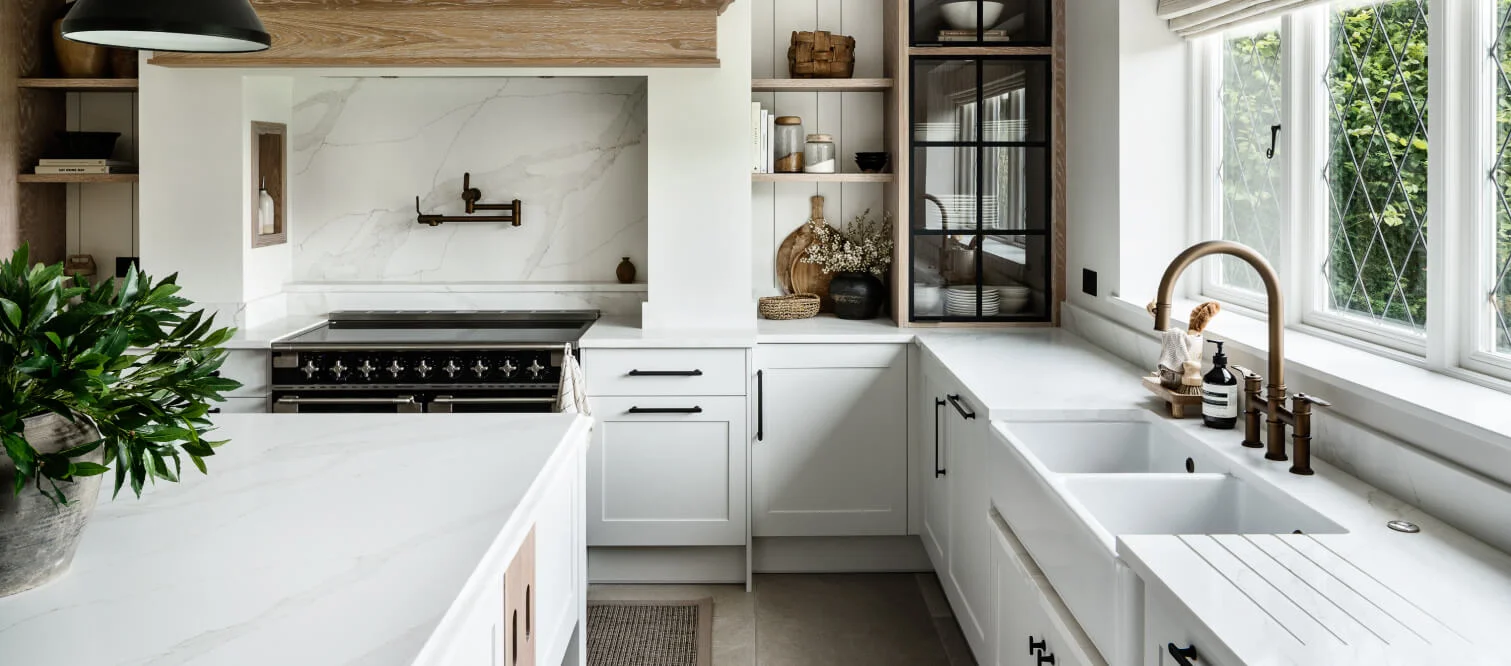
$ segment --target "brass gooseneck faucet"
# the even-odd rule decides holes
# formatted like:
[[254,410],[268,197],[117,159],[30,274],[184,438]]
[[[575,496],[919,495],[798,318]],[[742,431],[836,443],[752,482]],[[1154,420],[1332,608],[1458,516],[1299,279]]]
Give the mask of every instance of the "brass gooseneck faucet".
[[[1225,254],[1239,258],[1254,268],[1265,285],[1268,307],[1268,347],[1269,381],[1266,395],[1260,396],[1260,376],[1246,369],[1233,366],[1245,379],[1246,406],[1244,446],[1255,448],[1266,446],[1266,460],[1287,461],[1285,446],[1286,427],[1291,425],[1295,459],[1290,470],[1293,474],[1310,475],[1314,473],[1310,466],[1311,416],[1313,406],[1331,406],[1325,400],[1299,393],[1290,397],[1294,407],[1286,409],[1287,391],[1284,379],[1284,310],[1279,278],[1272,266],[1253,248],[1230,241],[1207,241],[1191,246],[1175,257],[1162,275],[1155,306],[1155,329],[1162,332],[1168,328],[1174,287],[1182,273],[1195,261],[1208,255]],[[1264,445],[1259,442],[1260,416],[1267,413],[1267,432]]]

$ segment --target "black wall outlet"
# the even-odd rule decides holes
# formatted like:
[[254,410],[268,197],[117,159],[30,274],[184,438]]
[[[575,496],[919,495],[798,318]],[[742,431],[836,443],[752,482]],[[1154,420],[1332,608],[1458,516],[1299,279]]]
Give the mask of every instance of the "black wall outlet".
[[1083,269],[1082,274],[1082,291],[1085,293],[1094,297],[1098,295],[1098,277],[1097,272],[1089,269]]
[[120,278],[125,278],[132,264],[139,264],[139,257],[129,256],[127,257],[115,257],[115,277]]

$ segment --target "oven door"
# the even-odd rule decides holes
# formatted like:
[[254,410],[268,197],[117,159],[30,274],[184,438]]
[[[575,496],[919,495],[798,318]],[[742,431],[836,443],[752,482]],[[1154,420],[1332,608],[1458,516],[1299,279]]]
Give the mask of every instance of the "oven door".
[[304,394],[290,393],[275,393],[273,401],[273,413],[422,413],[425,409],[416,395],[398,395],[367,392],[317,392]]
[[547,413],[555,411],[556,396],[555,391],[543,390],[509,391],[506,395],[496,392],[472,391],[436,392],[425,401],[425,412],[430,413]]

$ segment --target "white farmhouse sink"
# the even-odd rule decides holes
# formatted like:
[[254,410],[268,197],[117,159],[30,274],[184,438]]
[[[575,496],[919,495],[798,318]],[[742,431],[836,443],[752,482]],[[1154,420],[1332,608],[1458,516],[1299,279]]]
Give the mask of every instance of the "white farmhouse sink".
[[1115,536],[1145,534],[1287,534],[1298,530],[1307,533],[1344,533],[1340,526],[1291,497],[1278,493],[1266,493],[1242,481],[1226,475],[1192,475],[1188,476],[1074,476],[1063,479],[1068,493],[1104,532],[1103,538],[1109,541]]
[[1205,446],[1178,430],[1167,428],[1158,423],[1141,420],[1082,421],[1045,421],[1012,423],[1007,431],[1051,472],[1065,474],[1182,473],[1188,471],[1187,460],[1191,461],[1190,470],[1198,472],[1223,471]]

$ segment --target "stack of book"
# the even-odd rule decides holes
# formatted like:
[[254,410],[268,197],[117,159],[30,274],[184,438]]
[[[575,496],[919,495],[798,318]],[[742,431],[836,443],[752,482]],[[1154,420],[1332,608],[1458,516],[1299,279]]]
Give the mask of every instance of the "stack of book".
[[775,125],[775,113],[762,108],[760,102],[751,102],[751,135],[752,165],[754,173],[772,173],[774,169],[774,147],[772,143]]
[[1005,30],[986,30],[979,33],[975,30],[962,30],[946,29],[939,32],[938,42],[1009,42],[1010,38]]
[[137,173],[137,165],[120,160],[102,159],[40,159],[34,171],[37,174],[51,175],[66,174],[124,174]]

